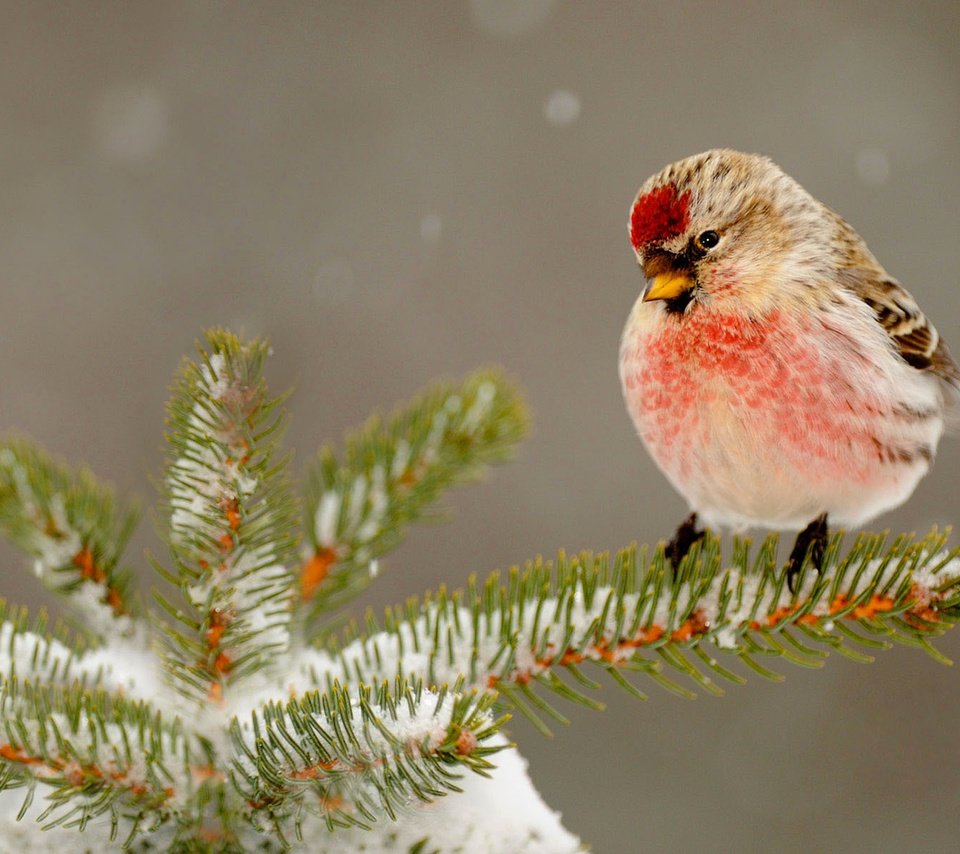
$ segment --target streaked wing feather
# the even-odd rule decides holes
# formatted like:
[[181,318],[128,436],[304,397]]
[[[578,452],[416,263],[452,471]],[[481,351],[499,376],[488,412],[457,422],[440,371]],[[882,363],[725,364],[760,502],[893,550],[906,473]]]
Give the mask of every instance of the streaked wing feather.
[[871,269],[867,267],[846,271],[845,280],[852,291],[869,306],[905,361],[918,370],[929,371],[955,385],[960,385],[960,369],[954,361],[934,326],[923,313],[912,296],[899,282],[885,274],[882,269]]
[[934,327],[920,309],[912,295],[896,280],[889,275],[869,250],[863,240],[845,220],[829,208],[823,208],[836,226],[835,252],[843,259],[841,278],[846,287],[869,306],[905,361],[918,370],[931,372],[952,386],[960,398],[960,370]]

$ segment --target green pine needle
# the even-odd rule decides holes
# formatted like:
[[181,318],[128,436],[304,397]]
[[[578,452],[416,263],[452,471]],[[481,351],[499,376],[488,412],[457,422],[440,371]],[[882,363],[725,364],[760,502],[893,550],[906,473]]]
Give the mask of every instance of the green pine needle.
[[412,684],[397,680],[392,688],[383,682],[378,688],[334,685],[327,691],[310,693],[285,703],[270,703],[247,723],[234,722],[231,732],[237,757],[231,772],[232,781],[254,813],[250,820],[263,821],[265,816],[282,823],[306,809],[341,827],[356,825],[368,827],[382,811],[393,817],[407,810],[412,800],[430,801],[456,790],[457,768],[483,773],[493,766],[486,757],[501,747],[486,744],[504,722],[490,716],[494,698],[483,693],[451,694],[446,689],[426,693],[420,683]]
[[214,330],[206,334],[206,348],[198,346],[199,359],[184,362],[175,383],[168,419],[170,451],[166,473],[169,540],[182,606],[161,597],[162,608],[178,622],[166,625],[166,669],[181,691],[198,699],[222,697],[226,688],[269,666],[289,644],[290,600],[295,580],[290,568],[296,542],[294,523],[295,505],[286,474],[288,459],[278,454],[284,419],[279,399],[269,397],[262,369],[270,347],[265,341],[244,342],[226,331]]
[[599,705],[559,676],[564,672],[587,689],[599,686],[579,671],[584,664],[601,667],[630,693],[646,698],[620,671],[636,672],[679,697],[692,698],[697,690],[722,696],[722,682],[742,684],[745,679],[728,665],[736,661],[762,677],[778,681],[784,677],[766,664],[774,658],[796,666],[819,667],[830,650],[864,663],[873,660],[857,648],[882,650],[895,643],[915,646],[945,664],[950,662],[929,643],[960,619],[960,549],[946,550],[947,535],[935,530],[916,542],[903,536],[887,547],[883,536],[860,534],[848,552],[841,550],[842,534],[834,535],[820,575],[807,566],[797,595],[788,592],[783,571],[775,562],[776,537],[767,538],[754,561],[748,543],[737,542],[731,562],[723,562],[719,540],[711,537],[685,561],[675,577],[666,567],[661,548],[650,559],[634,546],[618,553],[612,562],[606,554],[560,555],[552,565],[539,559],[511,570],[505,583],[496,572],[483,585],[472,579],[466,591],[449,594],[444,590],[386,613],[382,627],[369,616],[363,636],[350,633],[332,652],[332,665],[313,672],[316,679],[333,679],[339,672],[367,681],[400,675],[438,686],[464,675],[467,687],[498,693],[548,734],[547,717],[563,722],[565,717],[543,698],[548,693],[591,707]]
[[476,372],[457,385],[439,384],[385,418],[376,415],[363,428],[347,437],[342,459],[328,446],[321,450],[308,473],[304,523],[305,538],[311,550],[303,570],[302,591],[310,615],[314,620],[349,601],[372,581],[374,561],[400,544],[410,524],[436,513],[435,504],[445,489],[481,477],[489,465],[504,461],[529,428],[527,410],[518,392],[499,372],[488,370]]
[[[90,585],[95,589],[93,599],[101,604],[107,624],[111,615],[119,617],[139,613],[140,605],[133,594],[130,571],[118,565],[125,547],[137,524],[139,513],[136,507],[118,502],[112,489],[98,480],[85,468],[73,468],[56,459],[28,439],[17,438],[0,441],[0,530],[16,545],[34,559],[36,572],[46,586],[59,593],[74,597]],[[98,636],[108,629],[102,621],[85,620],[84,626]]]

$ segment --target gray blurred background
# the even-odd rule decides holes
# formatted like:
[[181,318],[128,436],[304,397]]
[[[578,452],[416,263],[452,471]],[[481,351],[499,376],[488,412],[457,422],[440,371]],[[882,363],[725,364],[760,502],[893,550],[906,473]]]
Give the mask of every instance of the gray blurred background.
[[[301,467],[318,444],[440,375],[457,376],[483,363],[500,363],[526,387],[537,424],[517,461],[481,485],[452,495],[453,523],[415,530],[362,604],[383,604],[562,547],[605,549],[668,536],[686,509],[642,450],[622,406],[616,366],[619,332],[642,283],[626,237],[627,209],[640,182],[669,161],[718,145],[763,152],[853,223],[960,352],[960,134],[960,23],[957,3],[578,3],[549,0],[440,0],[418,3],[0,3],[0,413],[2,429],[26,432],[148,501],[161,463],[164,404],[171,373],[205,325],[224,324],[273,339],[273,387],[296,386],[289,439]],[[723,698],[684,702],[655,689],[644,704],[607,685],[605,714],[571,710],[573,724],[548,743],[521,720],[513,728],[545,800],[600,854],[655,849],[713,851],[956,851],[958,790],[957,674],[917,652],[895,649],[867,668],[833,657],[819,673],[790,668],[783,686],[752,679]],[[946,440],[933,472],[908,505],[878,522],[899,531],[956,521],[960,442]],[[4,594],[33,608],[56,603],[38,589],[19,554],[3,545]],[[160,548],[148,516],[129,553],[152,584],[141,553]],[[947,655],[960,656],[960,632],[939,643]]]

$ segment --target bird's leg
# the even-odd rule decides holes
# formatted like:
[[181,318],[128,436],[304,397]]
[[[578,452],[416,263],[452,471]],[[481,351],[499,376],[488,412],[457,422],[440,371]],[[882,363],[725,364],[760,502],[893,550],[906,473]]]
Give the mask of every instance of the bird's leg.
[[798,535],[786,566],[788,587],[791,593],[795,593],[796,578],[800,571],[809,552],[810,564],[817,570],[818,574],[822,571],[822,567],[825,550],[828,543],[828,532],[827,513],[822,513],[811,522]]
[[674,572],[678,570],[681,562],[692,546],[704,538],[706,532],[702,529],[697,529],[697,515],[694,511],[679,526],[674,536],[665,548],[665,556],[672,565]]

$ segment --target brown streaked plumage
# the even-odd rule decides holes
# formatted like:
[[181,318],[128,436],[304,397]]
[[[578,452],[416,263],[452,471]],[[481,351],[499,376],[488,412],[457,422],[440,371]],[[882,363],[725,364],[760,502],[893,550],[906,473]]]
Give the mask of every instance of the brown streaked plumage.
[[839,215],[825,207],[837,228],[839,253],[845,262],[839,268],[840,282],[866,303],[874,312],[878,321],[890,337],[902,357],[915,368],[929,371],[952,384],[960,384],[960,369],[952,358],[934,326],[921,310],[913,297],[896,279],[892,278],[869,251],[861,237]]

